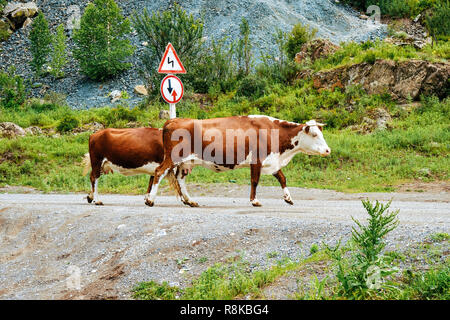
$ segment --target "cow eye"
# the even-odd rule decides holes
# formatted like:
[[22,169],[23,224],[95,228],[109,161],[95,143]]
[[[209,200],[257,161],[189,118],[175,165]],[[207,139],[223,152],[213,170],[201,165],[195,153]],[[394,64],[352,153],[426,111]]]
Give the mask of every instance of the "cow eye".
[[317,133],[313,133],[312,136],[313,138],[314,136],[314,138],[318,136],[318,134]]

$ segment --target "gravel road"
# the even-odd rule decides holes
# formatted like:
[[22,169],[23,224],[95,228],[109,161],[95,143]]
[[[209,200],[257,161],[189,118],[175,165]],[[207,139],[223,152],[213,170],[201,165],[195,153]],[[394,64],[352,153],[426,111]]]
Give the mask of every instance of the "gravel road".
[[[293,207],[282,202],[280,187],[261,187],[258,194],[263,208],[252,208],[247,198],[247,187],[193,187],[192,192],[200,208],[184,207],[174,196],[160,196],[154,208],[145,207],[142,196],[108,195],[101,197],[106,206],[99,207],[88,205],[81,194],[0,194],[0,299],[130,299],[130,289],[139,281],[167,281],[173,285],[185,286],[209,266],[240,255],[255,268],[266,267],[277,261],[267,256],[298,258],[307,255],[312,244],[324,242],[332,244],[341,238],[348,239],[351,233],[352,217],[363,219],[366,215],[359,199],[366,198],[384,200],[393,199],[391,209],[400,209],[400,226],[388,236],[388,249],[403,249],[437,232],[450,232],[450,199],[449,192],[345,194],[332,191],[291,188],[291,194],[296,201]],[[77,289],[77,278],[80,285]]]

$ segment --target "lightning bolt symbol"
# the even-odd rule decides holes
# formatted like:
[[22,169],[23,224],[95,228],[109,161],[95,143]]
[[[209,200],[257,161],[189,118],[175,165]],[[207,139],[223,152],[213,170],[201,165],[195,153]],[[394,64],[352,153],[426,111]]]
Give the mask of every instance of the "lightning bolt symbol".
[[169,59],[171,58],[169,57],[167,57],[168,64],[172,64],[172,69],[174,66],[174,61]]

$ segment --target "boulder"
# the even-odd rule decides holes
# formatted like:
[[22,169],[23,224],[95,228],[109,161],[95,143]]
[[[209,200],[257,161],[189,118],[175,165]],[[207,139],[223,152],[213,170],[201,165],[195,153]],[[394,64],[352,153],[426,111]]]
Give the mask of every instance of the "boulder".
[[361,85],[369,94],[382,94],[387,93],[399,102],[404,102],[410,99],[417,100],[421,94],[430,95],[436,95],[442,98],[448,94],[448,83],[450,75],[450,63],[435,63],[427,61],[417,60],[411,60],[399,62],[388,60],[377,60],[374,64],[364,63],[341,67],[331,70],[323,71],[313,74],[312,77],[316,89],[332,89],[337,86]]
[[143,85],[138,85],[134,88],[134,92],[139,95],[146,96],[148,96],[148,92],[145,86]]
[[41,135],[43,133],[42,129],[36,126],[32,126],[24,129],[26,133],[26,134],[31,135]]
[[19,3],[21,2],[9,2],[5,7],[3,12],[6,17],[11,21],[15,29],[21,28],[26,20],[35,16],[38,12],[38,8],[35,2]]
[[330,41],[325,39],[315,39],[303,45],[299,53],[296,54],[295,59],[296,63],[300,63],[306,59],[308,59],[312,62],[318,59],[326,57],[332,54],[338,50],[340,46],[337,46]]
[[81,126],[73,129],[73,133],[94,132],[96,132],[100,130],[104,129],[104,125],[100,123],[96,122],[91,122],[93,123],[88,123]]
[[19,126],[11,122],[3,122],[1,123],[0,124],[0,137],[11,138],[15,138],[19,136],[25,136],[26,134],[25,130]]
[[113,103],[121,99],[122,97],[122,91],[118,90],[113,90],[109,95],[110,99],[111,97],[111,102]]

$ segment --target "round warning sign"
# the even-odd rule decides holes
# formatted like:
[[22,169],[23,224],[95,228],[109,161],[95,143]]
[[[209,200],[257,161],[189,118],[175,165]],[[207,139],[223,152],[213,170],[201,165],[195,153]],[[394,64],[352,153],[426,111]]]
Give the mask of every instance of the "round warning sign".
[[184,90],[183,85],[180,79],[177,77],[173,75],[168,75],[162,80],[161,84],[161,88],[160,88],[163,99],[167,102],[171,104],[175,104],[179,102],[184,94]]

